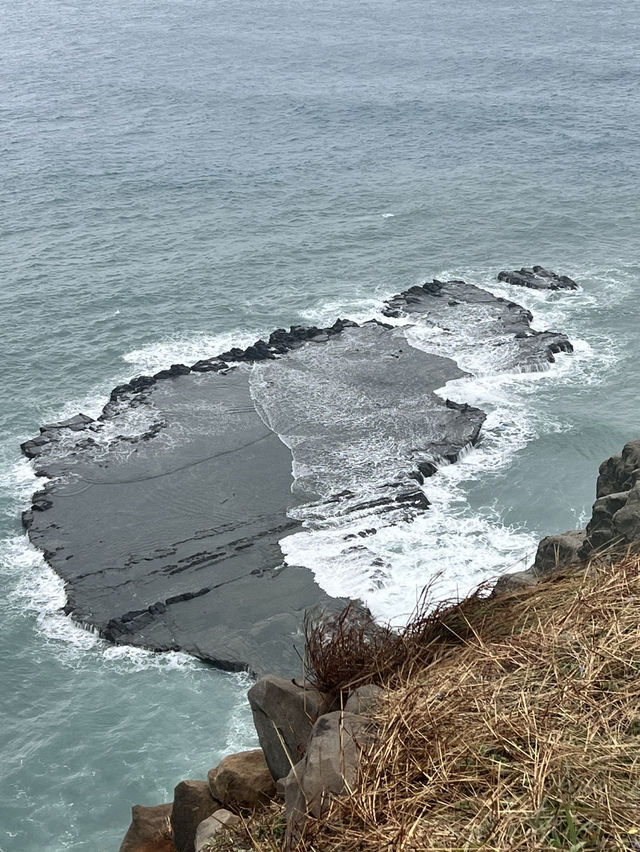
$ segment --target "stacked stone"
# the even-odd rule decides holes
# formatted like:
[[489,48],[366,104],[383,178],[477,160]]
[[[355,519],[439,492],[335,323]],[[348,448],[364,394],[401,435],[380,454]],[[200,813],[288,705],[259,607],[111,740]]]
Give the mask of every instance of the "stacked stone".
[[240,826],[243,818],[277,798],[284,798],[287,821],[285,850],[295,849],[307,819],[321,817],[326,811],[332,796],[338,795],[354,782],[361,750],[371,736],[372,724],[368,714],[382,694],[381,688],[373,685],[361,686],[350,694],[344,708],[339,709],[334,699],[308,683],[266,675],[251,688],[248,696],[261,748],[228,756],[208,774],[208,781],[186,780],[176,785],[173,803],[152,808],[136,806],[132,809],[132,822],[119,852],[144,852],[148,849],[182,852],[204,852],[217,833]]

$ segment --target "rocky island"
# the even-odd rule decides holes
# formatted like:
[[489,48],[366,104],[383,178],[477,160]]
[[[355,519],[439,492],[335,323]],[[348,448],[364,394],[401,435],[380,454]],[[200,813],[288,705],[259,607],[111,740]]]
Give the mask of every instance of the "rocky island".
[[[408,341],[414,324],[431,326],[454,339],[459,328],[473,329],[474,338],[496,358],[504,371],[536,370],[553,361],[556,354],[573,350],[562,332],[533,330],[529,310],[464,281],[432,281],[405,291],[387,302],[382,313],[390,322],[375,319],[362,324],[340,319],[328,328],[282,328],[245,349],[232,349],[188,366],[180,364],[116,387],[97,421],[83,415],[42,427],[39,435],[21,446],[38,475],[48,480],[22,518],[31,539],[66,584],[68,614],[110,641],[158,650],[183,650],[226,670],[298,672],[302,614],[311,607],[340,610],[347,601],[324,594],[307,568],[284,564],[279,541],[305,524],[348,516],[362,523],[361,536],[429,509],[428,479],[441,464],[455,462],[462,450],[480,440],[485,413],[460,399],[451,400],[441,393],[447,382],[466,375],[453,358],[420,350]],[[572,279],[535,267],[498,276],[516,285],[546,289],[576,289]]]

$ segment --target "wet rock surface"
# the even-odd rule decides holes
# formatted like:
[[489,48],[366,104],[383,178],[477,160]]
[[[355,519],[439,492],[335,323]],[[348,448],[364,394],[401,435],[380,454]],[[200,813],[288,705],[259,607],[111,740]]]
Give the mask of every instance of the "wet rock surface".
[[[479,409],[441,395],[446,382],[466,375],[451,358],[417,349],[409,342],[407,328],[373,320],[360,326],[349,320],[337,320],[331,327],[279,329],[245,349],[234,348],[191,365],[176,364],[151,376],[140,376],[115,388],[97,421],[83,415],[42,427],[39,435],[21,446],[39,474],[49,480],[22,518],[32,541],[66,583],[67,612],[111,641],[159,650],[181,649],[222,668],[299,674],[300,619],[311,606],[340,609],[346,602],[323,593],[309,569],[283,563],[280,540],[308,525],[349,517],[363,523],[351,536],[361,541],[381,526],[405,521],[429,509],[428,478],[478,440],[485,415]],[[495,351],[503,369],[535,370],[572,346],[562,333],[532,331],[528,310],[464,282],[434,282],[404,292],[387,303],[385,314],[452,329],[462,325]]]
[[500,349],[500,361],[504,370],[533,370],[545,363],[552,363],[559,352],[573,352],[573,347],[565,334],[554,332],[533,330],[530,324],[533,318],[531,312],[516,303],[495,295],[474,285],[458,280],[443,282],[435,280],[419,286],[415,286],[389,300],[383,312],[389,317],[412,316],[416,314],[443,330],[466,328],[477,329],[479,340]]
[[505,271],[501,271],[498,276],[498,280],[506,282],[514,285],[527,287],[532,289],[545,290],[574,290],[578,289],[577,283],[567,276],[563,275],[559,275],[546,269],[542,266],[536,265],[530,269],[526,268],[509,272]]

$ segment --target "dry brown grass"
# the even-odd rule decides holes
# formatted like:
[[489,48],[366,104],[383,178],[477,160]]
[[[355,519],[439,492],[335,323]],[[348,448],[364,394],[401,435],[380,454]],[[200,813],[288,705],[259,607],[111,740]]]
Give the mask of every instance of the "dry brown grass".
[[640,557],[628,557],[613,567],[592,565],[588,570],[498,601],[479,601],[465,610],[470,615],[458,647],[437,655],[425,666],[407,659],[378,715],[378,739],[365,754],[357,784],[350,794],[334,802],[328,817],[310,827],[305,848],[319,852],[458,850],[640,850]]
[[279,852],[282,847],[286,824],[283,810],[277,803],[273,803],[268,807],[257,811],[250,815],[242,815],[240,825],[233,827],[228,827],[216,835],[209,844],[204,847],[203,852],[251,852],[256,849],[262,852]]
[[351,604],[338,614],[307,613],[304,622],[305,646],[304,669],[306,677],[322,691],[338,696],[361,684],[368,683],[382,684],[388,687],[402,681],[408,667],[424,668],[453,645],[458,645],[470,636],[470,623],[480,624],[486,616],[493,619],[500,605],[497,601],[488,601],[486,594],[488,587],[482,586],[465,600],[453,603],[446,601],[434,604],[431,598],[429,587],[425,588],[415,609],[406,626],[399,631],[377,623]]
[[[334,635],[326,622],[312,627],[309,662],[319,685],[339,690],[359,681],[374,680],[388,687],[387,697],[378,710],[376,742],[365,747],[360,773],[352,790],[333,801],[327,817],[309,824],[301,846],[307,852],[406,852],[479,850],[509,852],[640,850],[640,556],[627,556],[612,566],[603,563],[519,593],[492,600],[480,592],[460,604],[428,615],[423,608],[401,635],[380,634],[374,642],[368,626],[337,621]],[[280,847],[282,815],[273,810],[244,833],[246,845],[224,847],[273,852]]]

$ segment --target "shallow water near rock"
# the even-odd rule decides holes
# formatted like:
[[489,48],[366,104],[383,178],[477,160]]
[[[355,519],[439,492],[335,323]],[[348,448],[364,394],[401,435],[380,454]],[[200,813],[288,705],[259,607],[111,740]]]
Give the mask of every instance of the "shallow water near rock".
[[[109,852],[120,845],[132,804],[164,802],[180,778],[203,777],[224,753],[255,744],[245,699],[246,676],[220,673],[182,656],[111,647],[61,616],[62,585],[26,541],[18,518],[35,486],[33,475],[17,447],[41,425],[82,410],[95,417],[116,383],[180,362],[190,363],[293,323],[326,325],[343,315],[358,321],[380,314],[386,298],[426,279],[464,279],[530,308],[536,328],[565,332],[576,346],[573,356],[560,356],[547,372],[497,374],[490,353],[464,328],[414,327],[409,340],[417,348],[455,359],[475,378],[458,378],[445,391],[488,412],[481,444],[429,481],[430,511],[410,524],[386,527],[344,556],[341,524],[308,525],[280,542],[288,563],[309,567],[327,593],[362,596],[380,618],[403,619],[423,585],[434,577],[434,595],[462,593],[484,577],[528,563],[541,535],[583,525],[594,496],[597,465],[638,433],[637,185],[640,162],[636,139],[640,107],[635,92],[638,22],[631,0],[611,6],[598,0],[566,5],[540,0],[525,7],[510,0],[443,5],[382,0],[356,7],[341,0],[303,9],[286,2],[217,3],[177,0],[134,6],[111,0],[98,6],[30,0],[16,8],[4,2],[3,126],[0,320],[3,340],[0,452],[3,776],[0,786],[0,851]],[[496,281],[498,271],[537,263],[573,277],[581,287],[576,292],[539,292]]]

